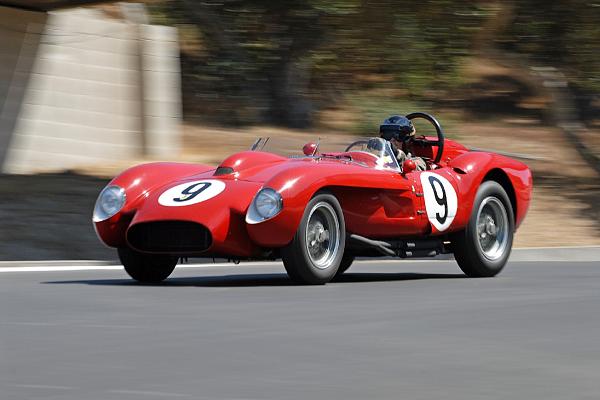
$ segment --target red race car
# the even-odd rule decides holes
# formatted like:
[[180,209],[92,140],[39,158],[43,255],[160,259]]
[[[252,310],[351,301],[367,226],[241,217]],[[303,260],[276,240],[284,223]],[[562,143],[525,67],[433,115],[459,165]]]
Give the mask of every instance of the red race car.
[[[250,150],[231,155],[217,167],[187,163],[153,163],[136,166],[118,175],[101,192],[96,203],[93,219],[98,236],[106,245],[117,248],[120,259],[129,275],[140,282],[158,282],[168,278],[181,257],[221,257],[233,260],[282,260],[290,278],[301,284],[324,284],[348,269],[356,257],[426,257],[451,252],[466,275],[474,277],[487,277],[497,275],[506,263],[511,250],[514,232],[523,220],[531,200],[532,174],[525,164],[495,153],[470,150],[454,141],[445,138],[439,123],[427,113],[414,113],[406,116],[389,118],[381,128],[381,136],[354,142],[337,152],[319,152],[319,144],[310,143],[304,146],[304,155],[285,157],[260,150],[267,140],[259,139]],[[417,136],[406,127],[416,118],[426,119],[435,127],[437,136]]]

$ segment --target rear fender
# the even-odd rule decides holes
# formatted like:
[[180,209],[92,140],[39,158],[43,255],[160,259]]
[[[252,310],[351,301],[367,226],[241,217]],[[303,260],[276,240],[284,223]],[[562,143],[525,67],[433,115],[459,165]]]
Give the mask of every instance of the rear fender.
[[[513,206],[515,218],[515,227],[519,226],[523,220],[530,204],[532,188],[532,177],[530,169],[524,163],[498,154],[485,152],[468,152],[450,161],[448,165],[456,173],[461,199],[455,222],[455,226],[466,226],[471,214],[474,200],[480,185],[486,180],[497,180],[501,185],[509,182],[514,193],[514,202]],[[494,178],[498,176],[504,176],[506,180]]]

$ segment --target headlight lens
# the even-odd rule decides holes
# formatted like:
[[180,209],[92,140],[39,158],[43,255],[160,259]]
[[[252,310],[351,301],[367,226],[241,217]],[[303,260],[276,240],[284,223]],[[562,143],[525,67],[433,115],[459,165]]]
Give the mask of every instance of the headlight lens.
[[273,217],[281,211],[283,204],[282,197],[278,192],[270,188],[263,188],[256,195],[249,209],[246,220],[249,223],[258,223]]
[[94,222],[100,222],[108,219],[113,216],[121,210],[125,203],[126,197],[124,189],[118,186],[106,186],[100,194],[96,202],[94,210],[93,219]]
[[265,188],[260,191],[256,197],[255,202],[255,206],[258,213],[262,218],[267,219],[272,217],[276,215],[281,209],[282,203],[282,199],[280,194],[273,189],[269,188]]

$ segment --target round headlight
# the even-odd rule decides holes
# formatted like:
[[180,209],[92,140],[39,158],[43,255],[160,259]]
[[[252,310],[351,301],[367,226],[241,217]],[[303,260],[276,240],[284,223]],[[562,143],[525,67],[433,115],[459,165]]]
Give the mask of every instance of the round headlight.
[[277,214],[281,210],[282,206],[282,200],[281,196],[278,192],[273,189],[269,188],[263,188],[257,195],[254,202],[254,205],[259,216],[265,219],[271,218]]
[[281,195],[273,189],[269,188],[262,188],[255,196],[250,206],[246,215],[246,222],[249,224],[257,224],[275,216],[282,210],[283,202]]
[[93,215],[93,222],[100,222],[108,219],[113,216],[121,210],[125,203],[126,197],[124,189],[118,186],[107,186],[101,192],[96,202]]

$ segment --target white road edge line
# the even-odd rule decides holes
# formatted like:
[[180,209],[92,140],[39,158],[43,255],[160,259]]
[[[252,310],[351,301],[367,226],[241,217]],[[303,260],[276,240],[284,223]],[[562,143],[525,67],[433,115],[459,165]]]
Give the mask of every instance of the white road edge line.
[[118,270],[124,268],[121,266],[56,266],[40,267],[27,266],[23,267],[4,267],[0,268],[0,273],[19,272],[49,272],[72,271],[78,271],[111,270]]
[[514,251],[527,250],[556,250],[571,249],[575,250],[580,249],[600,249],[600,245],[582,245],[578,246],[566,246],[544,247],[529,247],[513,248],[513,253]]
[[[123,266],[119,265],[80,266],[68,265],[70,266],[34,266],[12,267],[0,267],[0,273],[19,272],[57,272],[80,271],[102,271],[123,270]],[[196,269],[209,268],[238,267],[242,268],[249,267],[259,267],[282,266],[280,261],[272,262],[249,262],[237,264],[231,263],[190,264],[184,264],[178,265],[176,269]],[[441,263],[452,262],[455,260],[438,260],[434,259],[430,260],[375,260],[358,260],[354,262],[357,264],[365,264],[375,261],[378,263],[388,264],[409,262],[410,263]]]

